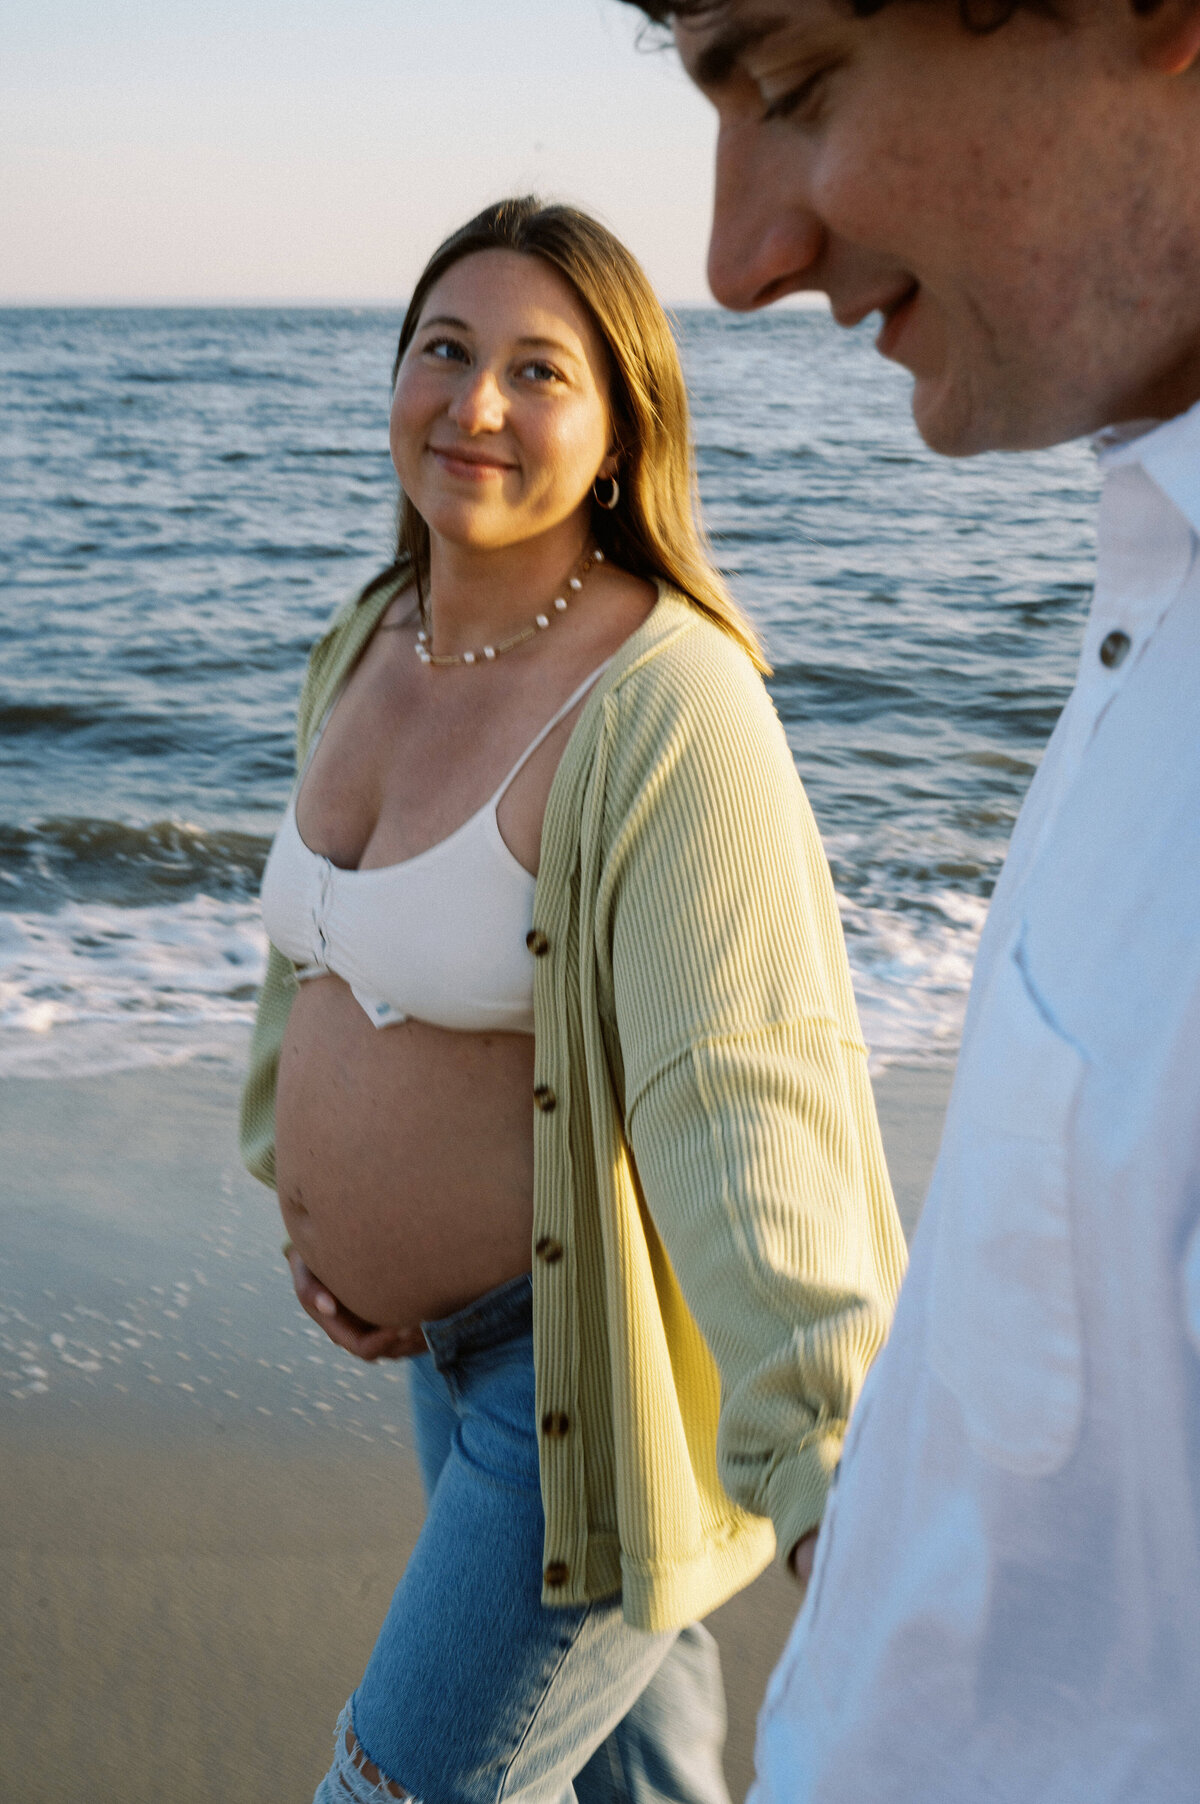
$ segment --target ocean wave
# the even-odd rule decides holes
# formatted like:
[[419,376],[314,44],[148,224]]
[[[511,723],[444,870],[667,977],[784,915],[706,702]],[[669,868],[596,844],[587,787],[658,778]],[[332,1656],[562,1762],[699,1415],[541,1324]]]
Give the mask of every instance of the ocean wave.
[[973,964],[989,901],[984,897],[947,888],[923,898],[921,908],[910,913],[842,900],[842,911],[859,1013],[874,1072],[893,1064],[951,1064],[957,1055]]
[[804,719],[818,709],[824,719],[858,722],[880,717],[898,718],[906,714],[927,712],[929,702],[914,686],[847,663],[835,666],[812,663],[776,663],[770,686],[782,720]]
[[227,1057],[244,1047],[265,962],[266,942],[257,905],[197,896],[182,904],[125,909],[76,903],[50,914],[0,914],[0,1077],[86,1075],[150,1064],[178,1063],[199,1057]]
[[107,712],[101,705],[58,702],[24,703],[0,701],[0,735],[11,738],[43,734],[57,736],[69,733],[87,731],[106,722]]
[[0,905],[14,911],[73,901],[93,901],[130,907],[151,902],[161,897],[203,893],[211,897],[248,899],[256,895],[269,845],[267,838],[229,829],[211,830],[169,819],[138,826],[110,820],[68,817],[43,821],[32,829],[0,823]]
[[145,755],[165,757],[189,743],[208,724],[202,715],[115,707],[100,701],[92,703],[73,703],[49,700],[40,702],[0,701],[0,739],[46,738],[57,742],[69,737],[85,736],[94,749],[109,747],[123,751],[134,745]]

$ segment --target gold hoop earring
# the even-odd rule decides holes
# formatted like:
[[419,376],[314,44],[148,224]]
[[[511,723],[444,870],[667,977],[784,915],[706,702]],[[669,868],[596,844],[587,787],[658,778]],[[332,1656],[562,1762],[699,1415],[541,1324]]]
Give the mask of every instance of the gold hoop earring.
[[602,477],[598,477],[593,485],[593,496],[597,504],[606,511],[612,511],[617,507],[620,497],[620,488],[617,478],[613,475],[607,479],[611,485],[611,494],[609,499],[603,499],[598,491],[598,484],[606,479]]

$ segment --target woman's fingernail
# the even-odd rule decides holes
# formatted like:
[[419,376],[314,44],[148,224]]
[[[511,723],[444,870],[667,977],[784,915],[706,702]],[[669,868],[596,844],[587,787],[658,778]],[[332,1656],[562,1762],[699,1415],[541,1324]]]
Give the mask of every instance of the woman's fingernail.
[[337,1310],[336,1302],[328,1293],[318,1292],[315,1301],[315,1306],[320,1313],[329,1316],[335,1315]]

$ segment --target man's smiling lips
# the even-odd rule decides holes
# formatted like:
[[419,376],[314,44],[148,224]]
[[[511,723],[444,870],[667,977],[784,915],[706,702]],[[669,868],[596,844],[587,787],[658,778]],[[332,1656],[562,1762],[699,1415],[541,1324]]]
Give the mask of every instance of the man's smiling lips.
[[834,305],[832,310],[838,325],[849,328],[857,325],[871,313],[878,312],[883,315],[883,324],[876,338],[876,347],[884,357],[891,355],[896,340],[902,331],[911,304],[919,294],[920,284],[915,280],[910,280],[901,287],[861,302]]

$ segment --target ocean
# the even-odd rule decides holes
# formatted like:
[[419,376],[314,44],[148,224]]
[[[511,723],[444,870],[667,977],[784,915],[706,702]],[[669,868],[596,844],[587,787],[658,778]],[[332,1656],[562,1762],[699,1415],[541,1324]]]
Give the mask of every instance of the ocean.
[[[268,845],[291,782],[293,709],[307,651],[335,607],[390,557],[396,494],[386,443],[389,375],[400,312],[366,309],[0,311],[0,1075],[75,1075],[139,1065],[242,1057],[266,948],[255,897]],[[1096,466],[1086,446],[949,463],[924,450],[908,417],[908,377],[877,358],[868,329],[842,333],[823,312],[791,311],[741,318],[695,309],[676,320],[692,395],[702,501],[717,560],[763,634],[776,669],[770,687],[831,857],[864,1027],[875,1065],[953,1059],[978,932],[1019,804],[1072,681],[1092,575]]]

